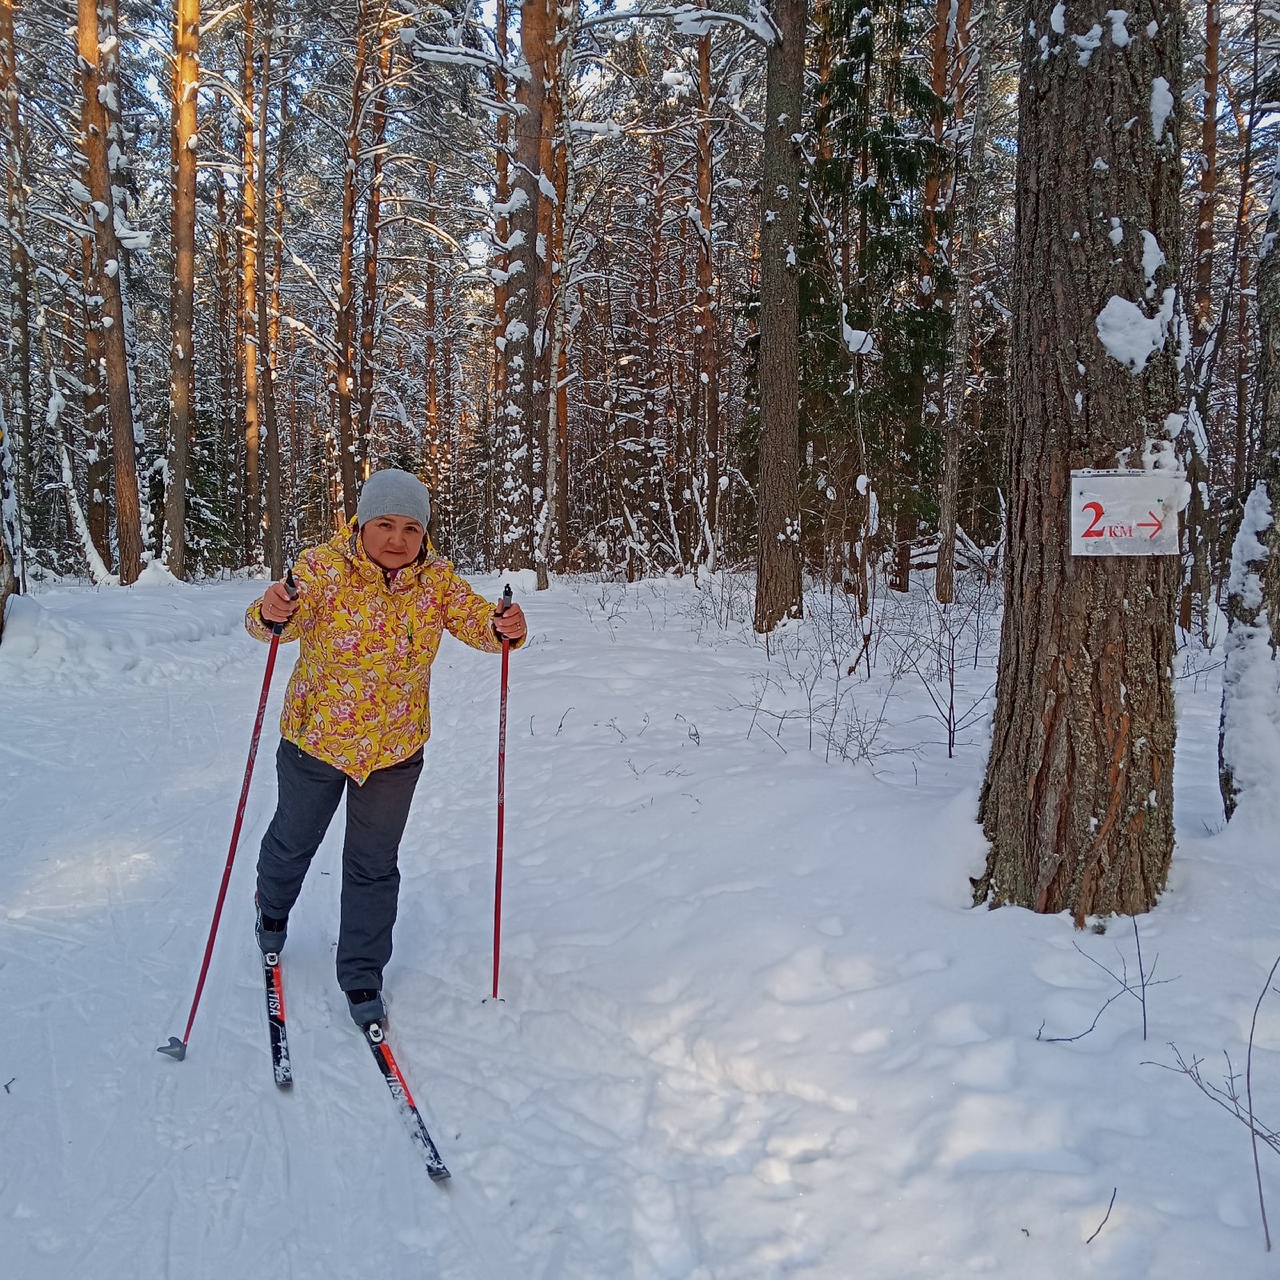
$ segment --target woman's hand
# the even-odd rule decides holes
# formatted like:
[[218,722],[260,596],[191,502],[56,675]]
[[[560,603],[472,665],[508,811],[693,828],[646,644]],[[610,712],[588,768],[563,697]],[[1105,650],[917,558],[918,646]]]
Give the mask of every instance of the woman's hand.
[[271,584],[264,595],[260,608],[263,619],[269,624],[286,623],[298,607],[299,603],[296,588],[292,596],[283,582],[278,582]]
[[504,612],[496,612],[492,623],[500,635],[514,643],[519,643],[527,636],[527,623],[521,607],[515,603],[511,603]]

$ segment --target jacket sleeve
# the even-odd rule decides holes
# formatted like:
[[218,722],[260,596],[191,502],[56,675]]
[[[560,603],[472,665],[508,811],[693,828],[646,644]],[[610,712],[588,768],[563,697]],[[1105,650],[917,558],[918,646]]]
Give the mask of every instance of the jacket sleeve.
[[[445,625],[453,636],[473,648],[486,652],[501,653],[503,641],[494,628],[493,621],[497,607],[480,595],[446,563],[444,569],[443,599],[445,608]],[[513,649],[519,647],[522,641],[511,645]]]
[[[299,593],[299,607],[284,626],[280,636],[281,641],[285,643],[299,639],[306,627],[310,616],[310,588],[316,579],[315,551],[310,549],[302,555],[293,567],[294,581]],[[270,642],[274,635],[271,624],[267,623],[260,612],[264,597],[260,596],[246,609],[245,626],[250,635],[263,642]]]

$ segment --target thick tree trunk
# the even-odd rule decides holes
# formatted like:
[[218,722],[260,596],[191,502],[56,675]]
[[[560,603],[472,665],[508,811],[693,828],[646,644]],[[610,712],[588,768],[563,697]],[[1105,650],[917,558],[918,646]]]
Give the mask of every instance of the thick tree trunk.
[[108,498],[111,482],[111,454],[110,431],[102,389],[103,371],[102,330],[94,267],[94,250],[92,237],[80,235],[81,327],[83,338],[83,386],[82,417],[89,503],[88,520],[90,538],[103,564],[110,570],[114,563],[111,541],[111,513]]
[[243,535],[246,561],[251,564],[260,562],[261,506],[261,480],[260,469],[261,435],[257,325],[257,284],[258,224],[265,211],[258,209],[257,165],[262,158],[256,156],[255,65],[254,0],[243,0],[244,42],[242,108],[243,160],[241,184],[241,325],[243,337],[244,469]]
[[[436,259],[433,252],[425,262],[423,331],[424,351],[424,400],[427,482],[434,495],[438,495],[443,478],[441,429],[439,403],[438,272]],[[428,163],[427,208],[428,218],[434,221],[436,216],[434,199],[437,167],[433,160]]]
[[549,563],[553,545],[557,571],[564,572],[569,548],[569,485],[568,356],[572,335],[568,322],[569,267],[566,247],[570,238],[569,219],[576,214],[577,189],[571,123],[566,100],[567,86],[572,83],[572,67],[579,6],[576,0],[570,0],[566,25],[558,37],[559,66],[554,85],[556,143],[552,167],[555,198],[552,250],[554,292],[551,301],[552,346],[547,366],[552,383],[549,397],[548,444],[549,530],[548,549],[542,560]]
[[380,29],[378,33],[378,55],[369,111],[372,122],[372,135],[369,148],[372,153],[371,172],[366,202],[364,225],[363,277],[360,319],[359,352],[358,456],[363,474],[368,474],[370,443],[372,434],[375,374],[375,350],[379,310],[378,270],[387,109],[393,47],[399,40],[395,33]]
[[[1219,0],[1206,0],[1203,112],[1201,126],[1201,158],[1196,207],[1196,225],[1194,239],[1194,303],[1191,316],[1192,346],[1199,357],[1211,335],[1214,231],[1218,177],[1217,154],[1217,124],[1219,81],[1219,56],[1222,31]],[[1201,367],[1198,358],[1195,367]]]
[[[8,544],[7,530],[0,525],[0,642],[2,642],[6,607],[9,597],[17,593],[17,581]],[[4,428],[0,425],[0,435]]]
[[355,517],[358,498],[356,472],[357,441],[353,411],[355,357],[354,352],[356,312],[356,298],[354,284],[355,210],[361,164],[360,127],[363,115],[367,50],[368,5],[372,0],[360,0],[356,16],[355,53],[350,112],[347,125],[339,261],[339,289],[335,339],[337,351],[335,372],[340,472],[346,520]]
[[702,512],[705,565],[714,572],[717,562],[717,534],[719,514],[720,457],[718,320],[714,308],[714,249],[712,197],[713,181],[712,126],[711,37],[709,30],[698,39],[699,105],[696,146],[696,171],[698,210],[699,248],[697,259],[697,306],[695,410],[694,415],[695,431],[700,430],[704,461],[702,480]]
[[[216,422],[217,432],[218,488],[225,496],[230,538],[240,538],[234,526],[238,506],[234,496],[240,492],[241,482],[232,463],[235,456],[236,354],[237,347],[236,264],[232,250],[235,234],[225,183],[216,183],[213,257],[216,286],[214,330],[216,335],[217,399]],[[211,127],[217,131],[215,146],[222,148],[223,96],[215,90]]]
[[[509,103],[509,83],[506,71],[508,51],[508,10],[506,0],[497,0],[495,24],[495,45],[500,63],[495,75],[495,99],[502,108],[496,118],[494,251],[492,262],[494,285],[493,354],[492,391],[495,414],[499,422],[503,421],[502,409],[506,402],[506,360],[510,257],[507,247],[511,233],[510,208],[510,134],[511,118],[506,109]],[[501,448],[504,438],[501,432],[495,432],[495,465],[502,465]]]
[[121,139],[113,137],[106,104],[120,100],[115,68],[119,44],[117,32],[110,22],[111,8],[104,5],[101,17],[95,0],[79,0],[77,38],[83,89],[80,139],[91,198],[95,240],[94,283],[102,300],[103,347],[108,411],[113,449],[119,579],[124,586],[135,582],[141,570],[142,532],[123,300],[121,288],[122,258],[115,227],[111,150],[121,145]]
[[958,224],[950,246],[955,277],[951,355],[943,412],[944,456],[939,508],[939,546],[934,592],[939,603],[951,603],[954,597],[954,570],[959,490],[960,451],[971,357],[971,298],[980,203],[985,175],[985,156],[998,9],[998,0],[977,0],[982,6],[968,56],[977,67],[972,96],[970,140],[962,194],[958,195],[953,207],[958,207]]
[[4,99],[3,123],[5,142],[6,204],[10,275],[9,288],[10,363],[7,376],[8,439],[11,462],[26,457],[29,463],[7,478],[12,490],[13,549],[19,562],[17,571],[20,582],[24,572],[21,550],[21,511],[30,501],[31,468],[29,460],[32,441],[31,322],[31,265],[26,242],[26,185],[24,132],[17,69],[17,52],[14,25],[13,0],[0,0],[0,93]]
[[1272,183],[1272,197],[1257,274],[1259,414],[1258,482],[1248,501],[1233,551],[1226,611],[1228,622],[1219,733],[1219,781],[1226,817],[1231,820],[1244,793],[1250,789],[1264,796],[1274,792],[1274,779],[1267,773],[1277,744],[1275,654],[1280,635],[1280,532],[1276,518],[1280,513],[1280,161]]
[[171,331],[170,413],[165,506],[169,571],[181,579],[185,573],[185,524],[190,445],[195,425],[193,326],[195,279],[195,233],[196,207],[198,55],[200,15],[199,0],[175,0],[174,61],[171,104],[173,201],[171,227],[174,274],[171,297]]
[[506,359],[506,402],[499,407],[503,465],[498,498],[500,554],[504,568],[527,568],[536,564],[537,532],[533,491],[546,454],[541,427],[547,420],[547,387],[539,302],[547,290],[547,243],[538,239],[547,221],[542,190],[543,135],[553,126],[548,118],[547,82],[555,73],[555,14],[550,0],[526,0],[521,9],[521,48],[525,71],[517,82],[515,129],[515,175],[513,179]]
[[562,104],[560,76],[560,39],[565,8],[553,0],[547,7],[547,40],[545,54],[545,96],[541,116],[538,168],[541,197],[537,205],[536,268],[533,292],[533,343],[534,375],[530,387],[530,433],[533,440],[532,467],[535,531],[533,549],[538,591],[548,589],[550,546],[554,530],[555,493],[559,439],[556,424],[557,397],[554,393],[556,358],[554,349],[555,303],[557,288],[556,226],[563,213],[556,184],[559,121]]
[[800,149],[792,138],[801,131],[805,42],[807,11],[804,0],[774,0],[772,14],[781,38],[768,51],[761,189],[759,395],[761,427],[758,497],[758,532],[757,585],[754,625],[757,632],[768,633],[785,617],[799,617],[802,610],[799,499],[798,247],[802,198]]
[[[1179,565],[1175,557],[1070,557],[1068,500],[1071,468],[1116,468],[1129,458],[1168,465],[1170,431],[1179,429],[1178,313],[1180,45],[1178,8],[1146,0],[1128,11],[1128,42],[1108,37],[1085,58],[1049,0],[1031,0],[1023,34],[1013,293],[1011,495],[1007,526],[1008,562],[993,741],[980,813],[991,846],[985,873],[975,884],[975,900],[1017,904],[1042,912],[1070,911],[1080,925],[1088,915],[1150,910],[1166,880],[1172,849],[1174,711],[1171,672]],[[1097,318],[1116,298],[1142,310],[1153,351],[1125,364],[1101,345]],[[1070,14],[1071,29],[1112,31],[1105,0],[1089,0]]]
[[279,425],[275,392],[274,353],[272,342],[271,290],[268,283],[267,185],[268,123],[272,88],[271,67],[274,20],[274,0],[263,0],[263,32],[260,81],[259,85],[256,190],[255,205],[257,210],[255,259],[256,329],[266,459],[265,478],[265,548],[267,564],[274,579],[282,578],[285,570],[281,505]]

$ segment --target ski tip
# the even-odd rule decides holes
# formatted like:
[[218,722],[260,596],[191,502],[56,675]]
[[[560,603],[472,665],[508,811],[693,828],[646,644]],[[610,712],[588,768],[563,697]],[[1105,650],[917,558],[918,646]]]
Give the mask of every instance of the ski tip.
[[451,1174],[447,1168],[441,1166],[438,1168],[433,1167],[428,1169],[430,1179],[434,1182],[443,1182],[451,1178]]
[[175,1036],[171,1036],[167,1045],[158,1046],[157,1052],[171,1057],[178,1061],[184,1061],[186,1053],[186,1044]]

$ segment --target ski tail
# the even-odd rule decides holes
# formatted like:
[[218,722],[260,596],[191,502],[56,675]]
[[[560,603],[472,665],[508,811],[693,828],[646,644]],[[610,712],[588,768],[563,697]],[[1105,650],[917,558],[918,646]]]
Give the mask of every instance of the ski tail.
[[278,953],[270,952],[263,954],[263,969],[273,1071],[276,1084],[282,1088],[292,1087],[293,1080],[287,1035],[282,966]]

